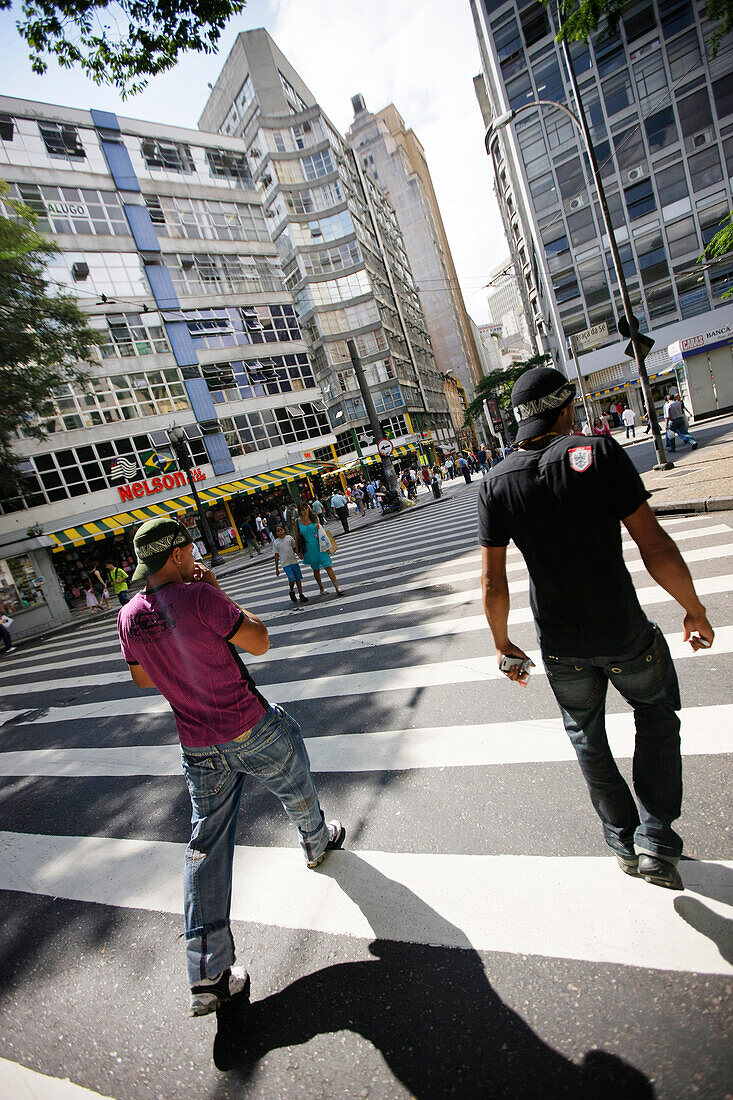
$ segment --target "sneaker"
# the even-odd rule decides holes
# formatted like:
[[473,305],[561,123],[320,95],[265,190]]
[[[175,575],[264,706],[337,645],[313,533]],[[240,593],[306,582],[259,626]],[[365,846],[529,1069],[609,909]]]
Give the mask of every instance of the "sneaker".
[[623,856],[619,853],[615,853],[616,859],[622,871],[626,874],[633,876],[638,876],[638,865],[639,861],[638,856]]
[[690,444],[691,450],[695,450],[698,446],[698,444],[695,440],[691,445]]
[[638,874],[646,881],[652,884],[676,890],[685,890],[682,880],[675,864],[661,857],[643,854],[638,858]]
[[289,596],[290,594],[290,598],[293,603],[296,603],[297,601],[294,591],[290,591]]
[[312,860],[307,860],[307,867],[310,869],[316,869],[323,861],[327,853],[331,850],[340,849],[344,843],[346,831],[343,825],[338,821],[331,821],[326,824],[329,839],[325,849],[319,856]]
[[308,598],[304,595],[299,596],[301,604],[302,603],[307,603],[309,602]]
[[194,1017],[206,1015],[217,1010],[224,1003],[248,990],[249,986],[249,975],[243,967],[230,967],[213,979],[204,979],[191,987],[190,996],[189,1016]]
[[8,654],[15,652],[17,648],[17,647],[13,645],[11,646],[5,650],[5,653]]

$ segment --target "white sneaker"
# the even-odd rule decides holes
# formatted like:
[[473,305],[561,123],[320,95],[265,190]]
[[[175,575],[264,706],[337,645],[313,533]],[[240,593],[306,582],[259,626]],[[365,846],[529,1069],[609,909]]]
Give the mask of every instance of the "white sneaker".
[[329,851],[341,848],[345,839],[346,831],[343,825],[339,821],[335,820],[325,824],[329,838],[326,847],[322,853],[314,859],[306,861],[308,869],[315,869],[322,863]]
[[241,994],[249,989],[249,976],[245,968],[236,966],[227,969],[213,979],[204,979],[191,987],[190,996],[189,1016],[194,1017],[206,1015],[217,1010],[224,1003]]
[[6,654],[9,654],[16,651],[17,647],[13,645],[14,646],[11,646],[5,650]]

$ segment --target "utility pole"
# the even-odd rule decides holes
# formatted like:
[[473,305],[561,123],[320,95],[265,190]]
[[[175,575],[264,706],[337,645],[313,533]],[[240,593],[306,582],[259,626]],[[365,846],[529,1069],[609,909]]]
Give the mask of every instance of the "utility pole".
[[187,437],[183,429],[174,425],[167,431],[169,440],[176,455],[180,467],[186,474],[194,501],[199,524],[205,545],[211,556],[210,563],[212,567],[221,564],[222,559],[217,549],[192,476],[192,464]]
[[[670,469],[674,466],[668,460],[661,433],[644,360],[645,352],[637,320],[634,316],[627,285],[609,212],[600,172],[567,41],[563,38],[561,43],[577,109],[577,117],[583,136],[602,213],[606,235],[609,241],[615,271],[622,300],[625,317],[651,428],[657,457],[657,469]],[[558,7],[558,19],[561,14]]]
[[578,380],[578,385],[589,430],[592,431],[593,424],[592,423],[590,406],[583,378],[578,359],[575,336],[570,336],[570,343],[576,369]]
[[[356,377],[375,441],[381,438],[382,431],[372,396],[369,390],[362,365],[359,358],[354,340],[349,338],[347,345]],[[382,464],[384,469],[388,490],[394,493],[400,502],[402,498],[396,473],[391,457],[382,457]]]

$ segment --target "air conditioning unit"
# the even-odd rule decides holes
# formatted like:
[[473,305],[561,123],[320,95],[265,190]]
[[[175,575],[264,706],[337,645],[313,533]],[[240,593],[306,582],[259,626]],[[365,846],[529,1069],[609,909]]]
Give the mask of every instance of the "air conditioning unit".
[[694,134],[691,140],[693,148],[698,149],[710,144],[714,139],[713,131],[711,129],[707,129]]
[[639,165],[629,169],[626,173],[626,178],[629,183],[637,182],[645,177],[646,173],[644,166]]
[[568,207],[569,211],[575,211],[580,209],[586,205],[586,199],[584,195],[577,195],[569,202]]
[[251,157],[256,158],[254,159],[259,159],[262,155],[259,149],[255,148],[251,148],[249,152]]

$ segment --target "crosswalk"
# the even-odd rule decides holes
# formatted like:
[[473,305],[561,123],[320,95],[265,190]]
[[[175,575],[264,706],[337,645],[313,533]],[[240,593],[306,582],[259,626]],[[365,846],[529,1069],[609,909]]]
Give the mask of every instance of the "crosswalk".
[[[356,957],[371,940],[475,951],[489,957],[579,968],[588,982],[638,983],[653,1001],[673,974],[714,984],[733,977],[733,945],[725,924],[733,898],[729,776],[733,750],[733,563],[733,527],[725,518],[689,516],[663,522],[680,545],[717,633],[714,649],[694,655],[682,641],[680,608],[647,574],[634,544],[626,537],[623,548],[643,606],[669,640],[682,687],[682,743],[688,796],[679,826],[691,858],[682,864],[686,895],[654,889],[621,874],[609,858],[541,666],[529,608],[527,571],[517,550],[508,550],[512,638],[538,663],[525,690],[501,678],[481,608],[476,541],[476,486],[461,486],[435,505],[362,529],[343,539],[333,563],[345,595],[320,597],[307,569],[308,607],[293,607],[271,561],[257,561],[221,580],[229,595],[264,618],[272,638],[269,652],[247,662],[265,698],[286,705],[302,726],[326,812],[347,823],[348,849],[330,856],[317,875],[306,871],[285,816],[253,785],[243,804],[235,860],[233,919],[256,983],[258,966],[274,991],[304,973],[297,946],[307,940],[331,959]],[[74,948],[75,924],[103,912],[111,926],[135,921],[135,943],[154,955],[145,930],[180,926],[182,857],[187,824],[179,751],[170,707],[154,692],[137,690],[121,660],[114,621],[105,619],[19,651],[0,665],[0,896],[12,901],[18,932],[25,906],[52,904]],[[126,1078],[103,1072],[97,1052],[80,1044],[68,1075],[47,1052],[60,1010],[47,1006],[1,1055],[108,1096],[149,1095]],[[619,697],[608,698],[610,744],[627,775],[633,750],[633,718]],[[170,948],[171,983],[185,992],[180,948]],[[532,991],[516,977],[506,983],[506,996],[519,1006]],[[379,1096],[405,1095],[387,1070],[381,1065]],[[260,1095],[307,1095],[273,1085]],[[15,977],[16,1011],[25,979]],[[176,1057],[162,1038],[162,1059]],[[115,1055],[127,1066],[132,1053]]]

